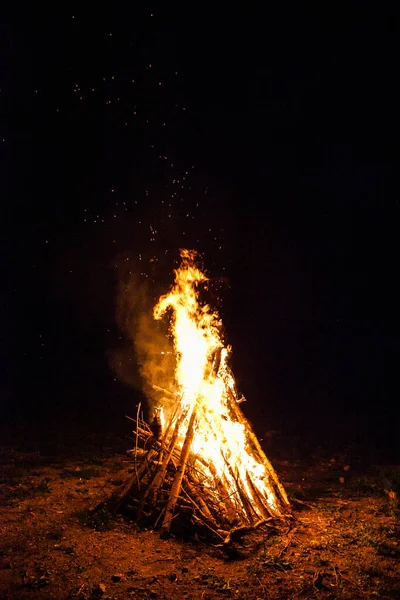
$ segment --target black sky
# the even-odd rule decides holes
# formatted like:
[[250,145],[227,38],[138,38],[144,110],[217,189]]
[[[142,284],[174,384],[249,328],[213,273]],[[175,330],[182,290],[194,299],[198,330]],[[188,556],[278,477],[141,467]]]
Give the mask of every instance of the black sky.
[[198,248],[211,276],[222,281],[222,311],[240,388],[249,399],[247,409],[260,434],[273,426],[292,431],[344,432],[378,446],[387,438],[394,449],[399,414],[395,371],[399,355],[398,291],[398,198],[393,188],[397,158],[396,76],[398,64],[393,16],[356,2],[345,13],[336,8],[295,9],[290,4],[263,17],[255,12],[180,11],[165,7],[83,12],[22,13],[1,23],[1,61],[3,212],[2,408],[5,418],[50,415],[64,419],[68,413],[90,422],[93,412],[120,418],[141,397],[116,379],[107,357],[123,341],[115,320],[115,304],[120,274],[137,268],[158,293],[169,280],[179,246]]

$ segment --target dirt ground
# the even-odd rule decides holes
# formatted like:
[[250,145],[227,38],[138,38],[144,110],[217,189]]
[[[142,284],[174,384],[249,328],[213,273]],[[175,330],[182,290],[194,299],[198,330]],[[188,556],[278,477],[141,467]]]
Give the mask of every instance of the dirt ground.
[[308,461],[271,459],[287,490],[293,505],[294,521],[277,531],[271,528],[249,535],[235,554],[228,556],[220,549],[198,540],[186,541],[174,538],[162,540],[157,532],[141,530],[122,516],[112,517],[105,512],[95,513],[90,511],[126,479],[132,461],[124,452],[113,454],[112,443],[106,452],[95,445],[92,451],[59,455],[37,451],[21,451],[11,446],[0,448],[0,599],[21,600],[26,598],[61,599],[191,599],[237,598],[242,600],[259,599],[354,599],[363,598],[400,599],[400,513],[398,499],[400,488],[400,466],[362,467],[355,465],[344,455],[312,457]]

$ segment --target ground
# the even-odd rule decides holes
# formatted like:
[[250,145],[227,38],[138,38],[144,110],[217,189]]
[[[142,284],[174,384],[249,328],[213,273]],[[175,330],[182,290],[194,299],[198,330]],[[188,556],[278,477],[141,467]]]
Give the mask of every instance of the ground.
[[312,456],[307,459],[271,459],[287,490],[293,506],[293,520],[277,530],[272,528],[249,535],[235,554],[229,556],[220,549],[199,540],[161,539],[157,532],[141,530],[122,516],[112,517],[105,512],[95,513],[90,510],[109,495],[127,476],[132,463],[120,444],[99,445],[94,438],[82,451],[27,451],[14,443],[1,448],[0,511],[0,599],[102,599],[149,598],[171,600],[228,598],[249,599],[396,599],[400,598],[400,513],[398,502],[400,487],[400,467],[363,465],[357,464],[344,454]]

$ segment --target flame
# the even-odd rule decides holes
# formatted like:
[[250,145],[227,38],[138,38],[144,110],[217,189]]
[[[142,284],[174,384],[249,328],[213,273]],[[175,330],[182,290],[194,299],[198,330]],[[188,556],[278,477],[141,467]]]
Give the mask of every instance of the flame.
[[[225,347],[222,334],[222,324],[219,315],[206,304],[202,304],[199,299],[200,286],[207,283],[207,277],[196,265],[196,255],[193,251],[181,250],[182,263],[175,273],[175,282],[170,292],[160,298],[154,309],[154,319],[160,319],[171,310],[170,326],[176,355],[176,369],[175,373],[178,403],[175,407],[176,413],[182,415],[183,424],[180,428],[180,445],[184,440],[185,432],[191,418],[195,418],[194,433],[190,451],[196,458],[196,468],[202,471],[204,485],[215,486],[216,476],[224,481],[224,487],[230,496],[238,495],[237,481],[254,503],[252,507],[261,519],[264,515],[257,496],[267,503],[272,513],[279,511],[275,503],[274,487],[265,465],[267,460],[261,449],[257,452],[254,446],[254,436],[245,425],[246,421],[238,406],[239,400],[233,375],[228,365],[230,347]],[[235,505],[239,504],[244,514],[246,509],[240,498],[236,498]]]

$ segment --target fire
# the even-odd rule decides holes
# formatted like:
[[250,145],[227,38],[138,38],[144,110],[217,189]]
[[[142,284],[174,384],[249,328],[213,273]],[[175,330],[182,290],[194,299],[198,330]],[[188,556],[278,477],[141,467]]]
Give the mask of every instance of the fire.
[[217,315],[210,312],[210,308],[206,305],[201,307],[198,301],[198,294],[196,288],[199,284],[207,281],[206,277],[194,264],[194,255],[188,251],[182,251],[183,262],[180,268],[175,271],[175,284],[170,292],[166,295],[161,297],[154,310],[154,317],[159,320],[169,308],[173,309],[172,321],[171,325],[177,359],[176,378],[183,406],[188,405],[192,406],[206,394],[206,388],[211,385],[206,373],[210,368],[213,354],[217,348],[222,346],[219,333],[220,323]]
[[[221,483],[227,507],[232,506],[243,522],[248,522],[250,514],[259,519],[282,514],[282,505],[289,504],[284,490],[239,407],[241,399],[237,394],[235,380],[228,364],[230,348],[225,346],[222,334],[222,323],[219,315],[199,299],[200,286],[207,284],[208,278],[196,265],[196,254],[184,249],[181,253],[182,263],[175,273],[175,282],[170,292],[161,297],[154,309],[154,319],[160,319],[170,310],[170,327],[176,355],[176,404],[172,408],[178,446],[182,449],[181,462],[191,455],[191,468],[196,470],[204,488],[215,489],[217,479]],[[165,432],[166,441],[171,439],[171,429]]]

